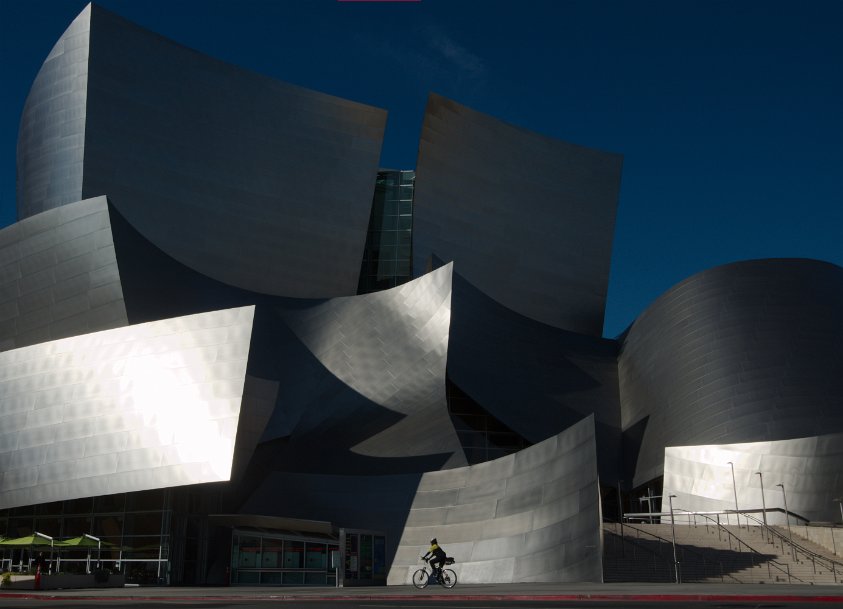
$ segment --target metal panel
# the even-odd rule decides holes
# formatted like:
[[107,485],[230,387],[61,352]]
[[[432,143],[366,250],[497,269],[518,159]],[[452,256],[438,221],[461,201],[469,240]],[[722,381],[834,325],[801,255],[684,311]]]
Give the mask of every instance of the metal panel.
[[272,468],[329,473],[405,472],[464,466],[466,461],[448,412],[445,391],[445,374],[451,299],[451,268],[450,264],[423,277],[382,292],[318,302],[299,302],[297,307],[278,308],[278,312],[294,336],[281,356],[287,368],[281,371],[278,404],[262,438],[264,443],[281,438],[285,440],[265,449]]
[[[778,441],[715,445],[668,447],[665,450],[664,489],[676,495],[673,501],[674,508],[695,511],[722,511],[735,509],[735,492],[740,510],[784,510],[786,494],[788,510],[816,522],[834,522],[841,516],[835,499],[843,488],[843,433]],[[783,511],[773,511],[766,516],[768,524],[785,524]],[[732,476],[730,460],[734,465],[734,482]],[[762,519],[762,513],[754,513],[754,518]],[[784,490],[777,488],[777,484],[784,484]]]
[[260,293],[303,298],[316,298],[356,294],[386,116],[386,111],[279,82],[207,57],[136,26],[94,5],[92,11],[86,119],[83,192],[87,196],[107,194],[120,213],[148,240],[181,263],[221,282]]
[[624,339],[618,367],[624,431],[631,437],[637,435],[641,450],[627,458],[636,465],[635,486],[662,474],[664,451],[666,446],[772,441],[843,432],[843,290],[843,268],[828,263],[797,259],[770,259],[736,263],[707,270],[680,283],[657,300],[634,322]]
[[413,227],[413,248],[415,276],[424,272],[431,258],[456,262],[455,269],[481,291],[508,308],[530,318],[560,328],[600,337],[602,330],[622,161],[621,156],[574,145],[515,127],[431,93],[423,124],[416,174]]
[[593,412],[596,418],[601,479],[610,485],[616,478],[619,467],[621,427],[617,375],[617,342],[561,330],[527,318],[503,307],[472,286],[457,271],[459,265],[455,263],[450,334],[448,349],[448,373],[450,380],[485,410],[521,436],[534,443],[550,438]]
[[[0,418],[5,421],[10,413],[26,414],[25,423],[0,436],[0,509],[60,500],[229,479],[250,345],[254,306],[159,321],[93,333],[0,353],[0,392],[8,398],[0,401]],[[40,399],[59,387],[69,389],[61,403]],[[223,352],[225,361],[218,362],[218,353]]]
[[0,231],[0,265],[4,270],[0,279],[0,292],[4,301],[0,305],[0,349],[7,350],[38,343],[127,325],[128,322],[112,235],[107,201],[104,196],[64,205],[27,218]]
[[17,148],[17,202],[18,218],[22,219],[82,199],[82,172],[85,136],[88,64],[88,50],[92,7],[88,4],[55,44],[36,77],[25,103],[21,119]]
[[[417,490],[388,579],[388,584],[407,584],[418,565],[418,556],[427,549],[426,540],[435,536],[456,561],[455,569],[462,583],[503,583],[529,581],[602,581],[602,570],[599,550],[600,523],[594,416],[589,416],[567,430],[539,444],[498,460],[466,468],[465,484],[458,495],[437,492],[437,480],[443,483],[442,490],[452,488],[453,471],[425,473],[419,487],[432,490]],[[497,470],[502,484],[494,494],[486,482],[475,483],[480,489],[473,492],[470,471],[478,466],[487,474]],[[508,488],[511,477],[534,472],[533,486],[509,493]],[[559,475],[557,465],[571,460],[583,462],[582,466]],[[499,569],[501,560],[514,561],[515,569]],[[553,490],[561,484],[570,490],[562,497]],[[443,500],[437,507],[435,499]]]

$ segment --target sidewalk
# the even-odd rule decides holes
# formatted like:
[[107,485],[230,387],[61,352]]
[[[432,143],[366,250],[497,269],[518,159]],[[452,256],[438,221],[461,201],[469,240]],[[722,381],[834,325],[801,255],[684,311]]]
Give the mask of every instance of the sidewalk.
[[302,587],[298,588],[264,587],[134,587],[94,589],[37,591],[0,591],[0,599],[6,598],[100,600],[112,599],[131,600],[273,600],[280,601],[311,600],[445,600],[479,601],[502,600],[524,600],[547,601],[620,600],[644,602],[669,601],[740,601],[779,602],[792,601],[843,604],[843,585],[829,586],[738,584],[563,584],[524,583],[520,584],[459,584],[450,591],[435,585],[419,590],[409,586],[330,588]]

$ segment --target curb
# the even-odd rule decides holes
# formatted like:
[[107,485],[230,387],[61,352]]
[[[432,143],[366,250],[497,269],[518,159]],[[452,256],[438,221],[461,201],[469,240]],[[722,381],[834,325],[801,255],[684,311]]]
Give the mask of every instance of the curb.
[[244,595],[206,596],[87,596],[23,593],[0,593],[0,598],[89,601],[113,602],[117,599],[128,601],[209,601],[294,602],[361,601],[423,601],[462,602],[485,601],[544,601],[548,602],[573,601],[680,602],[788,602],[811,603],[834,603],[843,604],[843,595],[811,595],[705,594],[553,594],[482,594],[450,595],[446,594],[430,595],[333,595],[320,596],[300,595],[272,595],[250,596]]

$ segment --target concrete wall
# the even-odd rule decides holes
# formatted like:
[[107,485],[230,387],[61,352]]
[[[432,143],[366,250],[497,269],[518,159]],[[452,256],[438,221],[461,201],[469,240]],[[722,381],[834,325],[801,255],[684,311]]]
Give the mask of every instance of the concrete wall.
[[541,443],[509,456],[481,464],[453,470],[425,473],[419,483],[388,579],[388,585],[411,584],[412,573],[421,565],[419,558],[427,549],[431,538],[436,537],[448,554],[456,559],[454,569],[462,583],[557,582],[602,581],[600,538],[600,517],[594,419],[589,416],[567,430]]
[[798,535],[823,547],[833,554],[839,557],[843,557],[843,528],[839,527],[805,526],[800,526],[791,524],[791,530],[794,535]]

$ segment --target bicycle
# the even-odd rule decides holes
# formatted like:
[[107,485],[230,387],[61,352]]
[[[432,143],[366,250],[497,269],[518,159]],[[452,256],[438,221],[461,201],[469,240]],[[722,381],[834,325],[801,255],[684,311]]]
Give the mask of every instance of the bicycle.
[[[452,570],[443,568],[438,576],[433,570],[429,572],[426,566],[417,570],[413,575],[412,581],[415,587],[421,589],[425,588],[430,582],[433,579],[445,588],[453,588],[457,582],[457,578],[456,573]],[[445,561],[445,565],[449,565],[454,564],[455,560],[448,556]],[[429,566],[429,559],[420,559]]]

